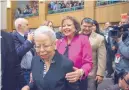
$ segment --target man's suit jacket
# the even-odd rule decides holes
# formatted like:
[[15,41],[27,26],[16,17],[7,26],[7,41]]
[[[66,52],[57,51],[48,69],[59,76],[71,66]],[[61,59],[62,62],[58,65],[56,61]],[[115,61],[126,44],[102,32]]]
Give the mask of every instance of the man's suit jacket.
[[75,83],[69,83],[66,79],[65,77],[66,73],[74,71],[73,70],[73,62],[62,55],[60,54],[56,51],[55,56],[54,54],[53,60],[49,69],[45,76],[43,78],[44,67],[44,63],[40,57],[38,56],[34,56],[33,60],[32,61],[32,72],[33,80],[34,82],[30,84],[31,89],[33,87],[31,86],[35,86],[39,89],[36,90],[80,90],[79,87],[78,83],[77,82]]
[[[33,44],[29,41],[24,39],[23,36],[22,36],[17,32],[16,32],[12,33],[12,34],[15,44],[15,48],[18,55],[20,61],[21,61],[23,56],[29,51],[31,50],[32,47],[33,49]],[[32,54],[33,54],[33,53],[32,52]]]
[[16,54],[14,42],[12,36],[10,34],[3,31],[1,31],[1,38],[2,36],[1,41],[1,58],[2,66],[1,64],[2,68],[1,66],[2,78],[2,89],[0,90],[16,90],[16,84],[17,82],[16,77],[19,73],[20,75],[20,66],[17,61],[17,54]]
[[104,76],[105,69],[106,65],[106,51],[104,37],[101,35],[94,32],[92,32],[89,38],[89,39],[92,49],[93,64],[93,66],[92,70],[89,74],[89,76],[95,77],[97,75]]

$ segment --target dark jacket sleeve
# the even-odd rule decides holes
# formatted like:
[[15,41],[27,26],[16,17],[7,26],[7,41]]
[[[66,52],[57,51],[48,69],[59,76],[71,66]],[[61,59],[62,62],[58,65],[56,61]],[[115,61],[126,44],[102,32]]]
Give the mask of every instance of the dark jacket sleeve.
[[[34,80],[27,85],[30,87],[30,90],[37,90],[36,83],[35,85],[35,80],[33,76],[33,73],[32,76],[32,80]],[[37,56],[34,56],[31,63],[31,70],[33,69],[33,65],[35,62],[34,61],[36,57]],[[31,72],[31,73],[32,73],[33,72]]]
[[15,44],[15,48],[18,56],[21,57],[23,57],[33,46],[33,44],[29,41],[27,40],[23,43],[20,42],[17,36],[13,36]]
[[[78,81],[74,83],[70,83],[70,82],[66,80],[66,84],[67,90],[80,90],[79,85],[79,81]],[[73,70],[73,63],[70,59],[67,65],[68,66],[65,66],[66,71],[67,69],[66,73],[72,72]]]

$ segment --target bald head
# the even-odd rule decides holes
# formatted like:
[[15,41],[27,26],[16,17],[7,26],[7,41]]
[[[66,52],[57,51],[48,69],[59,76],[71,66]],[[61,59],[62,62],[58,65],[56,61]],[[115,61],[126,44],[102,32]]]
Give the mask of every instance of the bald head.
[[25,33],[28,29],[28,20],[27,20],[23,18],[19,18],[15,20],[15,27],[18,32]]

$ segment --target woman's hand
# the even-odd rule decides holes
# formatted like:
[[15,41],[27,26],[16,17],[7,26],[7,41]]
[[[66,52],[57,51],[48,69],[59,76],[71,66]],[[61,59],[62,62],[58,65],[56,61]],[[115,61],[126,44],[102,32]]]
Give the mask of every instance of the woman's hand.
[[79,80],[81,76],[82,77],[84,73],[85,72],[81,69],[79,69],[75,67],[73,67],[74,71],[66,74],[65,78],[70,82],[73,83]]
[[20,90],[30,90],[30,88],[27,84],[26,86],[25,86]]

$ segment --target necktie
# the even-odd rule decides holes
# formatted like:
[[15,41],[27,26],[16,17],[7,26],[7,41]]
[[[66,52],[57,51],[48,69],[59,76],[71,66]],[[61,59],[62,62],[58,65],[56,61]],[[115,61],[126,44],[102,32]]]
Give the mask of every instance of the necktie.
[[65,47],[66,49],[64,53],[64,56],[68,57],[69,46],[71,45],[68,45]]

